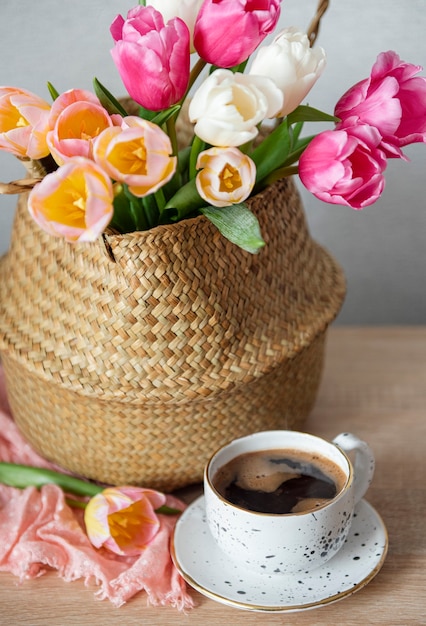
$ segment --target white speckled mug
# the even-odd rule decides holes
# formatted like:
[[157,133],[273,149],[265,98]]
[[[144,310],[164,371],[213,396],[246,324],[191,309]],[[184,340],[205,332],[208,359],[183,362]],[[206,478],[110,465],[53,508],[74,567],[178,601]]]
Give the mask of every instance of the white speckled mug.
[[[355,506],[366,492],[374,474],[374,456],[368,445],[350,433],[341,433],[331,443],[312,435],[294,431],[263,431],[235,440],[220,449],[212,456],[205,469],[204,480],[205,503],[208,526],[217,544],[233,561],[250,569],[268,574],[286,574],[312,570],[328,561],[340,548],[348,535]],[[304,512],[282,514],[257,512],[239,507],[225,499],[214,486],[214,477],[219,469],[236,457],[251,452],[276,449],[312,454],[313,458],[319,456],[335,464],[343,471],[346,478],[342,487],[335,497],[318,507]],[[354,452],[353,465],[347,454]]]

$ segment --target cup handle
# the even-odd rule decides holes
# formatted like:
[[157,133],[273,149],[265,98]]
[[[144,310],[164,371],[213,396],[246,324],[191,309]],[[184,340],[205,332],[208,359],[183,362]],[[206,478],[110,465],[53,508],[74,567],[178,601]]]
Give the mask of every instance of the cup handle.
[[371,483],[374,475],[375,463],[374,455],[369,445],[351,433],[342,433],[333,439],[333,443],[340,447],[344,452],[348,453],[355,452],[355,457],[353,462],[354,472],[354,499],[356,504],[361,500]]

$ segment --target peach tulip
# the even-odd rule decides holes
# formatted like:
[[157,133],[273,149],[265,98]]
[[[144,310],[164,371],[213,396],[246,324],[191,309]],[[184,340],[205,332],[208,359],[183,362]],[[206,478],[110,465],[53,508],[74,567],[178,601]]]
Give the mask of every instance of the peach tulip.
[[90,500],[86,507],[84,517],[87,534],[92,544],[98,548],[104,547],[113,552],[120,555],[131,556],[140,554],[156,535],[160,527],[160,522],[155,510],[165,504],[166,498],[164,494],[153,490],[137,487],[125,486],[107,488]]
[[256,175],[256,168],[254,162],[237,148],[211,148],[198,154],[197,169],[201,169],[196,178],[197,191],[204,200],[213,206],[222,207],[243,202],[250,194],[254,186]]
[[113,189],[111,181],[102,169],[92,161],[83,157],[75,157],[55,171],[45,176],[40,183],[35,186],[30,193],[28,201],[28,208],[31,215],[41,228],[53,236],[62,237],[70,242],[85,241],[93,241],[99,237],[113,217]]
[[42,99],[28,91],[11,87],[0,87],[0,149],[7,151],[18,157],[23,158],[39,159],[45,157],[50,153],[46,141],[46,135],[48,131],[48,117],[50,109],[50,105]]
[[169,137],[159,126],[136,116],[129,116],[124,118],[121,127],[108,128],[101,133],[94,144],[94,159],[114,180],[127,184],[131,193],[138,197],[143,197],[156,191],[171,179],[176,170],[177,160],[172,154],[172,147]]
[[56,162],[60,165],[64,164],[68,159],[77,156],[92,158],[92,146],[94,138],[106,128],[113,126],[115,118],[121,120],[120,116],[111,117],[101,105],[97,97],[90,92],[83,90],[71,90],[59,96],[54,103],[49,118],[50,131],[47,136],[47,142],[51,153]]

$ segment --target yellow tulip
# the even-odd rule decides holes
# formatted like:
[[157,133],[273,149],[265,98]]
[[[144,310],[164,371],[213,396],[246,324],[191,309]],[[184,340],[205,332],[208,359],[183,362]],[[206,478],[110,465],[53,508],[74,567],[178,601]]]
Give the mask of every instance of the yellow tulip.
[[46,137],[48,130],[48,118],[50,110],[50,105],[42,99],[28,91],[11,87],[0,87],[0,148],[7,151],[20,158],[40,159],[48,155],[49,151],[46,141]]
[[122,127],[114,127],[105,129],[94,142],[94,160],[115,180],[127,184],[131,193],[138,197],[142,197],[156,191],[171,179],[176,170],[177,160],[172,154],[171,142],[167,134],[157,125],[135,116],[124,117]]
[[113,217],[113,189],[111,181],[102,169],[92,161],[83,157],[74,157],[56,171],[45,176],[39,184],[34,187],[29,196],[28,207],[30,213],[39,226],[52,235],[65,238],[68,242],[85,241],[93,241],[99,237]]

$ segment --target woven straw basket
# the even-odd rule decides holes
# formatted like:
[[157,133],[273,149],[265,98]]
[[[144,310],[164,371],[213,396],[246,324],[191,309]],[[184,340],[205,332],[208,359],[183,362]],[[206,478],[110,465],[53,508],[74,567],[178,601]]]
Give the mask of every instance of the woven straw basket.
[[223,238],[204,216],[140,233],[106,237],[103,243],[69,245],[44,233],[33,222],[26,209],[26,195],[20,196],[10,251],[0,264],[0,348],[12,412],[22,432],[37,451],[66,469],[103,482],[119,484],[140,484],[167,491],[201,480],[206,458],[219,446],[236,437],[262,429],[300,428],[314,402],[322,369],[324,341],[327,327],[339,310],[345,293],[345,283],[341,270],[330,255],[310,238],[299,197],[292,180],[286,179],[249,201],[260,222],[267,246],[257,255],[247,254]]

